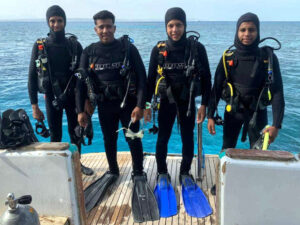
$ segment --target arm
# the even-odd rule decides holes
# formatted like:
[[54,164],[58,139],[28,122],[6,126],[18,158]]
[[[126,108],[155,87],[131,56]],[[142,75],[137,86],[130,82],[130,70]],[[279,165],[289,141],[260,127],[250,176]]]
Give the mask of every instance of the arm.
[[208,59],[205,47],[201,44],[200,44],[198,49],[198,53],[200,57],[200,62],[202,66],[202,91],[203,89],[202,100],[201,105],[207,106],[209,103],[209,101],[211,93],[211,73],[210,71]]
[[130,60],[132,64],[134,72],[136,76],[136,80],[137,98],[137,107],[144,109],[145,105],[146,85],[146,73],[144,65],[140,55],[137,49],[134,45],[131,44],[130,49]]
[[[77,79],[76,84],[75,98],[76,106],[76,110],[78,114],[78,123],[83,127],[87,126],[87,119],[86,115],[84,111],[85,100],[87,99],[87,88],[84,80],[82,79]],[[80,63],[79,68],[83,68],[83,69],[87,70],[88,66],[88,56],[86,48],[82,53],[81,57],[80,58]]]
[[38,52],[37,43],[35,42],[32,49],[31,59],[30,61],[28,79],[28,90],[30,101],[32,106],[33,114],[33,118],[39,121],[45,120],[44,119],[44,115],[42,111],[40,109],[38,105],[38,80],[37,82],[38,77],[37,73],[36,64],[35,60],[38,58]]
[[[155,90],[155,88],[157,73],[158,59],[157,61],[158,53],[158,48],[155,46],[152,50],[150,60],[148,72],[147,85],[147,89],[146,102],[148,102],[150,103]],[[151,108],[147,109],[146,108],[144,115],[144,119],[145,123],[150,122],[151,120]]]
[[278,59],[274,53],[273,58],[273,82],[271,86],[272,100],[273,123],[271,127],[269,127],[264,130],[264,132],[269,132],[270,138],[269,144],[270,143],[274,141],[278,134],[278,132],[281,127],[284,115],[284,111],[285,105],[283,87],[282,79]]
[[202,97],[201,106],[198,110],[197,115],[197,123],[202,123],[204,120],[206,116],[206,106],[208,105],[211,91],[211,76],[208,59],[205,47],[201,44],[199,42],[198,49],[198,53],[200,62],[199,62],[202,67],[201,69],[202,87]]
[[208,122],[207,127],[210,134],[214,135],[216,134],[215,127],[215,122],[213,118],[218,105],[218,103],[221,97],[222,92],[223,84],[225,80],[225,74],[222,61],[222,57],[217,67],[214,79],[214,83],[213,88],[211,92],[211,96],[209,105],[208,109],[208,113],[207,118],[208,116]]
[[38,58],[38,54],[37,43],[35,42],[33,46],[32,51],[31,58],[29,66],[28,83],[28,89],[30,101],[32,105],[38,103],[38,84],[37,80],[38,78],[37,73],[36,64],[35,60]]

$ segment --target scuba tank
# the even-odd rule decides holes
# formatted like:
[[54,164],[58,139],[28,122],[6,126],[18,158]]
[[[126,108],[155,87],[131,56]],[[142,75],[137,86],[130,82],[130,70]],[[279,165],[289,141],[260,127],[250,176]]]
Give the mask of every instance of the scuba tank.
[[31,195],[26,195],[16,199],[15,198],[13,193],[9,193],[7,197],[7,202],[6,200],[5,205],[8,205],[8,210],[1,216],[0,221],[0,225],[40,225],[39,218],[39,217],[35,209],[28,205],[29,204],[31,203],[32,199]]

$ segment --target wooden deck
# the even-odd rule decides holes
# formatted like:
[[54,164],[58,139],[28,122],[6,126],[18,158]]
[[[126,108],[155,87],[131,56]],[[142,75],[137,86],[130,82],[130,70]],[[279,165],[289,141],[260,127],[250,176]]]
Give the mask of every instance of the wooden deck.
[[[133,186],[131,180],[131,157],[129,153],[118,152],[118,160],[120,171],[120,176],[116,182],[108,191],[101,203],[90,212],[87,216],[87,225],[106,224],[135,224],[131,212],[131,191]],[[208,198],[213,210],[213,214],[210,216],[203,219],[198,219],[187,215],[184,208],[179,181],[179,170],[181,159],[179,156],[168,156],[168,170],[171,176],[171,180],[177,197],[178,213],[177,215],[169,218],[162,218],[158,221],[151,222],[153,221],[142,223],[148,225],[154,224],[159,225],[177,224],[180,225],[188,224],[211,225],[216,225],[216,217],[215,213],[216,197],[211,195],[210,190],[215,180],[216,168],[218,160],[218,157],[213,155],[206,155],[205,165],[206,165],[205,171],[202,182],[198,182],[198,184],[202,189]],[[82,155],[82,163],[86,166],[90,167],[94,169],[95,175],[90,177],[86,176],[83,176],[83,183],[84,189],[92,182],[103,174],[107,170],[108,166],[105,154],[101,153],[95,154],[86,154]],[[144,163],[144,169],[147,174],[149,183],[152,189],[154,189],[156,182],[156,162],[154,156],[145,156]],[[196,158],[192,165],[192,173],[196,178]]]

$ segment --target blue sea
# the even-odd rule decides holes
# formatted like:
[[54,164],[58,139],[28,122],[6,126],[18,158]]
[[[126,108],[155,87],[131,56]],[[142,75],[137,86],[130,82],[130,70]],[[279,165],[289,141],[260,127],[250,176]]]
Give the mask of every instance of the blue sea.
[[[46,36],[48,28],[45,22],[0,22],[0,111],[2,112],[9,108],[13,109],[24,108],[29,115],[33,126],[35,122],[32,117],[32,110],[29,100],[27,88],[28,68],[32,47],[37,38]],[[292,152],[300,152],[300,32],[300,22],[261,22],[261,38],[271,36],[276,38],[282,42],[282,50],[276,51],[280,64],[284,86],[284,91],[286,104],[284,122],[277,139],[270,147],[270,149],[279,150],[286,150]],[[224,50],[232,44],[235,31],[235,22],[188,22],[188,30],[193,30],[197,31],[201,34],[200,41],[205,45],[209,60],[213,79],[214,72]],[[163,22],[118,22],[117,24],[116,38],[128,33],[133,40],[140,53],[147,71],[148,69],[150,54],[151,50],[158,40],[166,39],[166,34]],[[77,22],[73,21],[67,23],[66,31],[77,35],[83,47],[87,46],[93,42],[97,42],[98,38],[95,33],[93,28],[94,26],[93,22]],[[203,125],[203,146],[205,153],[211,154],[215,154],[219,153],[222,143],[222,126],[217,126],[217,135],[213,136],[208,134],[205,121]],[[83,153],[98,152],[104,152],[102,135],[98,119],[97,112],[93,116],[94,135],[93,144],[90,146],[83,147]],[[169,145],[169,153],[181,153],[181,144],[180,133],[176,123],[175,123]],[[156,135],[149,134],[147,130],[152,124],[144,125],[145,133],[143,141],[144,152],[155,152]],[[118,143],[118,151],[128,151],[129,149],[124,137],[123,133],[120,133]],[[64,115],[63,122],[63,141],[69,142],[66,117]],[[45,108],[43,96],[39,94],[39,105],[45,114]],[[241,143],[239,140],[237,148],[249,148],[249,142]],[[224,103],[219,103],[219,113],[223,115],[224,109]],[[272,110],[269,106],[269,123],[272,124]],[[195,152],[196,148],[197,133],[195,127]],[[47,142],[50,140],[39,137],[40,141]],[[270,45],[277,45],[273,42],[266,42]]]

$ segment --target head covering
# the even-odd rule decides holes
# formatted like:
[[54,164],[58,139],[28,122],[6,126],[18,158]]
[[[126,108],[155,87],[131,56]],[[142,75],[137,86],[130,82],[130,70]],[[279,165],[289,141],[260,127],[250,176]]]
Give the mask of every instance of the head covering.
[[[247,52],[251,52],[257,50],[260,39],[260,24],[258,16],[256,14],[249,12],[240,17],[237,22],[236,27],[236,32],[235,36],[234,45],[237,49],[238,50]],[[240,25],[244,22],[253,22],[255,25],[257,29],[257,37],[255,41],[250,45],[246,45],[242,44],[238,37],[238,32]]]
[[57,5],[52,5],[54,6],[49,7],[46,13],[46,17],[47,23],[49,26],[49,21],[50,17],[57,16],[59,16],[63,18],[64,19],[64,23],[66,26],[66,16],[64,11],[61,7]]
[[186,15],[183,9],[178,7],[175,7],[168,9],[165,15],[165,27],[167,27],[167,25],[170,21],[174,19],[179,20],[184,24],[184,33],[181,38],[181,39],[177,41],[173,41],[168,35],[168,40],[169,44],[176,45],[180,45],[184,43],[185,43],[186,39]]
[[[54,6],[49,7],[46,13],[46,18],[48,26],[49,26],[49,21],[50,17],[57,16],[59,16],[63,18],[64,22],[64,26],[66,26],[66,16],[64,11],[61,7],[57,5],[52,5]],[[61,42],[65,40],[65,30],[63,29],[64,30],[54,32],[51,28],[50,31],[48,35],[54,42]]]

